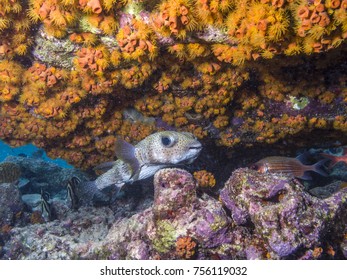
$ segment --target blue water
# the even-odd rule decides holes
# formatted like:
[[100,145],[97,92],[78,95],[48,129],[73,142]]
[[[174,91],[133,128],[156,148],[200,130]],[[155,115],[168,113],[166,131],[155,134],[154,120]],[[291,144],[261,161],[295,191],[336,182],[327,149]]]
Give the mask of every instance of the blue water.
[[[0,140],[0,162],[4,161],[7,156],[17,156],[21,154],[25,154],[27,157],[31,157],[33,153],[37,152],[37,151],[41,150],[32,144],[28,144],[20,147],[13,148],[7,145],[7,144]],[[42,156],[42,159],[48,162],[51,162],[56,164],[64,168],[74,168],[64,160],[59,158],[57,159],[52,159],[47,156],[45,152],[44,152]]]

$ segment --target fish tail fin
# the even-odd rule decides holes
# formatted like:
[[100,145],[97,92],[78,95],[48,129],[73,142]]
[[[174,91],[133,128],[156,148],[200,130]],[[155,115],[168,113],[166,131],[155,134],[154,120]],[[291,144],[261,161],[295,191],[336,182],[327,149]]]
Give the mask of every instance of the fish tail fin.
[[338,163],[338,160],[336,156],[329,154],[323,153],[319,154],[324,157],[324,159],[325,157],[327,161],[329,160],[330,162],[328,168],[332,168],[334,166]]
[[329,160],[327,159],[323,159],[312,165],[312,169],[311,170],[325,177],[329,176],[328,175],[328,174],[324,169],[324,164]]
[[95,181],[84,181],[79,184],[77,190],[77,194],[79,201],[80,206],[105,205],[109,204],[110,200],[110,198],[108,194],[103,192],[98,189]]

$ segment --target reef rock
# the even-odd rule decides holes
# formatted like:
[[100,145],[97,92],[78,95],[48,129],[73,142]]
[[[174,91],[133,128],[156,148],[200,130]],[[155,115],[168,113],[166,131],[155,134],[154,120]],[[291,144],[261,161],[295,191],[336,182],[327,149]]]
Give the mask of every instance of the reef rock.
[[[197,197],[196,190],[196,184],[191,174],[186,171],[174,168],[175,169],[163,169],[156,173],[154,180],[154,186],[155,190],[153,206],[143,212],[133,216],[128,220],[123,220],[113,226],[103,243],[103,256],[105,253],[112,259],[177,259],[183,256],[190,258],[196,257],[204,258],[208,255],[211,248],[218,248],[224,244],[230,244],[234,243],[235,236],[228,229],[231,221],[219,202],[205,195],[201,198]],[[186,242],[180,245],[181,250],[185,251],[185,254],[179,254],[179,241],[183,240]],[[199,247],[199,253],[196,248]],[[92,257],[100,257],[97,255]]]
[[49,36],[45,31],[42,26],[35,34],[35,46],[33,49],[32,53],[35,59],[44,63],[64,68],[71,68],[73,65],[72,61],[74,56],[74,52],[79,49],[77,45],[72,43],[69,39],[58,39],[52,36]]
[[[0,185],[0,228],[7,226],[13,226],[16,221],[20,216],[23,210],[24,205],[21,200],[21,196],[19,191],[15,183],[4,183]],[[0,235],[3,230],[3,228],[0,232]]]
[[226,183],[220,195],[222,201],[231,212],[231,215],[235,223],[240,226],[254,227],[253,234],[258,236],[264,243],[268,256],[272,258],[295,258],[307,250],[322,247],[321,240],[325,239],[333,234],[335,241],[342,237],[343,232],[339,231],[346,223],[347,191],[343,190],[326,199],[318,199],[303,191],[303,186],[297,181],[281,175],[260,174],[256,171],[245,169],[237,169]]
[[1,255],[2,259],[81,259],[85,258],[93,244],[104,239],[113,221],[113,214],[111,210],[107,208],[82,208],[75,212],[71,212],[62,219],[42,224],[31,224],[24,227],[18,227],[11,230],[9,234],[11,239],[4,245]]
[[54,163],[48,162],[43,159],[39,158],[31,158],[16,156],[8,156],[5,161],[15,163],[21,168],[22,174],[21,176],[29,181],[28,183],[24,184],[20,191],[23,193],[33,193],[40,194],[41,190],[47,191],[51,194],[58,193],[63,190],[65,191],[67,182],[72,176],[76,176],[82,179],[86,179],[85,173],[81,172],[76,169],[72,168],[64,168]]
[[28,259],[320,259],[341,259],[346,258],[347,189],[342,189],[325,199],[316,198],[306,192],[299,181],[277,174],[262,174],[246,168],[236,169],[221,191],[219,200],[198,191],[196,182],[190,173],[179,168],[158,170],[154,178],[154,197],[152,206],[146,202],[147,209],[143,206],[131,211],[130,207],[132,199],[125,196],[116,200],[115,204],[110,207],[90,208],[82,207],[76,211],[72,211],[59,205],[59,200],[53,203],[58,210],[56,220],[42,224],[32,224],[22,228],[16,227],[11,230],[2,251],[1,258]]

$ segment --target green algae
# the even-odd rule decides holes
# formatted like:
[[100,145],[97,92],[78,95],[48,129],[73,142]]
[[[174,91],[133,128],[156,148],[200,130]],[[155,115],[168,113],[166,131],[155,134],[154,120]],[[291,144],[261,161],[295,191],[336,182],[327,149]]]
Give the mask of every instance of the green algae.
[[289,100],[291,104],[293,109],[297,110],[301,110],[305,108],[310,102],[308,98],[306,97],[301,97],[289,96]]
[[210,227],[212,231],[216,232],[217,231],[220,229],[225,227],[227,223],[226,224],[226,220],[221,217],[217,216],[214,215],[214,219],[213,223],[211,223]]
[[158,221],[157,224],[157,228],[156,237],[153,241],[153,245],[154,249],[160,253],[165,253],[169,252],[169,251],[174,244],[176,239],[175,236],[175,229],[173,225],[169,222],[165,221]]

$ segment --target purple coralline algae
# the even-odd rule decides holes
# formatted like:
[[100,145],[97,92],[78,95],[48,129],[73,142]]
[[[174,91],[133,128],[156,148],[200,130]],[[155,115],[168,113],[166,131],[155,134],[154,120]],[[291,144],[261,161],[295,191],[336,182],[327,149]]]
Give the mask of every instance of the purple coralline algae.
[[238,226],[254,227],[253,233],[264,242],[264,253],[268,254],[268,257],[277,259],[284,258],[296,258],[311,248],[322,247],[321,240],[329,234],[346,223],[346,209],[347,191],[345,190],[339,192],[324,200],[316,198],[303,191],[303,186],[297,181],[281,175],[260,174],[255,171],[247,169],[237,169],[226,183],[220,194],[221,200],[230,211],[234,221]]
[[2,258],[23,259],[198,259],[307,259],[346,258],[347,232],[346,228],[347,212],[347,189],[342,189],[323,200],[310,195],[297,180],[278,174],[264,174],[245,168],[235,170],[221,191],[219,200],[198,190],[193,176],[185,170],[174,168],[161,170],[154,176],[154,202],[146,209],[142,208],[131,216],[119,215],[126,204],[119,198],[112,207],[82,207],[75,211],[70,211],[57,203],[56,208],[61,209],[57,214],[56,220],[42,224],[37,224],[14,228],[9,232],[9,236],[2,249]]
[[[206,253],[209,248],[217,248],[232,241],[232,235],[229,234],[228,230],[231,220],[226,214],[222,206],[218,201],[206,196],[198,198],[196,192],[196,184],[191,174],[186,171],[179,169],[162,169],[155,175],[154,182],[155,191],[154,198],[154,205],[142,213],[137,214],[133,216],[128,220],[123,220],[111,229],[105,241],[104,248],[108,249],[111,259],[117,251],[117,258],[133,259],[137,256],[147,259],[174,259],[179,258],[175,252],[176,241],[181,237],[189,236],[199,245],[199,251],[204,252],[201,256],[206,258]],[[142,245],[134,247],[134,243]]]

